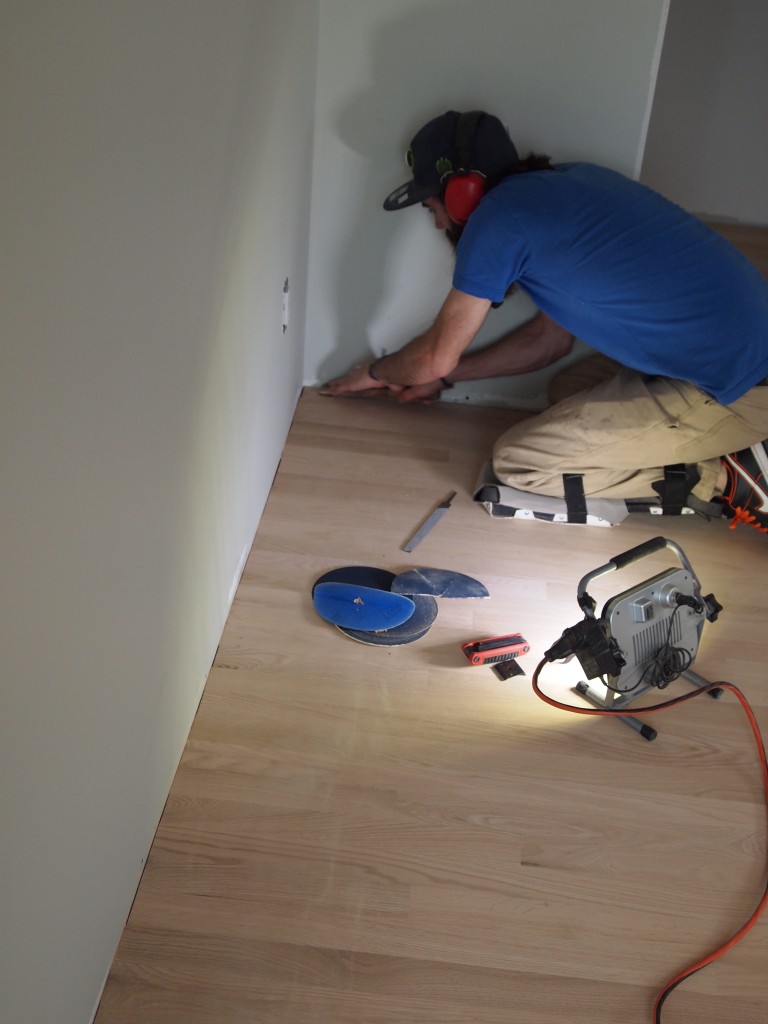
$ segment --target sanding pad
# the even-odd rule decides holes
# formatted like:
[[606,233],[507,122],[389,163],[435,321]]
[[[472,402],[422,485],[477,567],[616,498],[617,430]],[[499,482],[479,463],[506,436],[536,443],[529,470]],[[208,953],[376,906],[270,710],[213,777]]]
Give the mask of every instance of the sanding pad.
[[425,635],[431,627],[437,615],[437,603],[434,598],[421,596],[414,597],[415,609],[411,618],[399,626],[381,631],[368,632],[342,627],[337,627],[344,633],[351,638],[360,642],[375,646],[401,646],[416,641]]
[[[413,612],[407,620],[396,626],[380,630],[364,630],[338,625],[339,630],[350,638],[362,643],[374,646],[401,646],[418,640],[428,632],[437,615],[437,602],[431,596],[409,595],[414,605]],[[390,592],[392,583],[396,577],[394,573],[376,567],[362,566],[347,566],[332,570],[320,577],[313,586],[313,596],[318,586],[324,583],[342,583],[382,590]]]
[[333,624],[365,631],[377,631],[398,626],[411,618],[415,607],[414,602],[410,597],[385,590],[351,583],[326,581],[315,585],[313,592],[313,601],[315,609],[320,616]]
[[390,590],[392,582],[395,578],[395,574],[380,568],[367,566],[354,565],[342,567],[328,571],[318,578],[313,585],[313,594],[316,587],[322,583],[333,582],[352,584],[386,590]]

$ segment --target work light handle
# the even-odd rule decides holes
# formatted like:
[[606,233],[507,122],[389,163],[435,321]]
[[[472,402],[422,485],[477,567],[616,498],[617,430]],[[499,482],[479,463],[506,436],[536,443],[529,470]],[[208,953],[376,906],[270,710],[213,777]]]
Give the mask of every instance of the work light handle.
[[584,576],[577,587],[577,601],[587,617],[594,618],[596,605],[594,601],[587,592],[588,585],[597,578],[607,573],[622,569],[643,558],[665,548],[669,548],[675,552],[684,568],[690,573],[698,589],[698,580],[684,552],[675,542],[661,536],[657,536],[623,553],[613,557],[609,562]]
[[657,536],[634,547],[612,558],[611,561],[617,570],[621,569],[638,560],[663,549],[668,546],[669,542],[663,536]]

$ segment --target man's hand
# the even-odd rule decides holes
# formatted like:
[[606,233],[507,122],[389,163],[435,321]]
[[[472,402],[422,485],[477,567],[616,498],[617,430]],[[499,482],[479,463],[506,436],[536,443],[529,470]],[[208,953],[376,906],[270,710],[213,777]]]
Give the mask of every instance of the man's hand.
[[[327,387],[330,394],[340,396],[381,387],[398,396],[406,389],[414,389],[411,400],[423,400],[433,397],[439,389],[437,382],[452,371],[482,325],[490,307],[490,300],[480,299],[452,288],[432,326],[394,353],[376,360],[376,379],[370,376],[371,364],[357,366],[346,375],[329,383]],[[399,383],[387,383],[390,378]]]
[[397,397],[397,402],[404,403],[420,402],[423,404],[428,404],[438,397],[440,393],[444,390],[445,385],[441,379],[428,384],[424,384],[408,386],[402,389]]
[[400,385],[392,385],[371,377],[368,371],[369,364],[356,366],[347,374],[328,383],[325,387],[335,396],[341,396],[361,391],[366,391],[376,389],[386,389],[397,393],[403,390]]

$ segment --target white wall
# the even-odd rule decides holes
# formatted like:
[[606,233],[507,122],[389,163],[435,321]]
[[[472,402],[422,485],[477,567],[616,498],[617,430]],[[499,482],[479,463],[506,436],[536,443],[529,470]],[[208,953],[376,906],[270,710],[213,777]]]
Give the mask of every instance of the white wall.
[[662,54],[641,179],[688,209],[702,216],[768,226],[768,57],[768,3],[764,0],[672,0]]
[[[345,371],[355,362],[394,349],[429,324],[450,285],[451,257],[445,240],[435,234],[430,218],[417,207],[394,213],[383,212],[380,205],[389,191],[409,177],[403,157],[411,136],[424,122],[448,109],[487,108],[505,120],[521,153],[533,148],[558,160],[591,159],[634,175],[638,169],[666,8],[665,0],[379,0],[375,4],[349,0],[320,0],[320,44],[312,218],[310,288],[305,372],[307,381],[320,382]],[[549,371],[525,377],[456,387],[446,398],[538,406],[545,401],[543,390]],[[534,312],[522,294],[491,314],[476,343],[482,344]]]
[[[269,489],[301,383],[317,24],[316,0],[5,0],[0,15],[0,134],[3,140],[3,177],[0,185],[3,301],[0,395],[1,480],[0,576],[2,693],[0,722],[0,1019],[9,1024],[84,1024],[92,1016],[225,621],[228,604]],[[281,329],[281,291],[285,276],[291,279],[292,319],[284,336]]]
[[[400,153],[419,123],[452,105],[489,107],[508,119],[520,148],[539,147],[559,159],[598,158],[632,174],[639,155],[663,0],[376,0],[4,0],[0,12],[0,122],[4,158],[0,197],[3,303],[0,391],[0,575],[2,695],[0,718],[0,1019],[17,1024],[82,1024],[90,1018],[120,934],[276,466],[302,378],[323,379],[367,351],[397,346],[430,318],[449,282],[451,259],[418,210],[391,216],[380,211],[382,197],[406,176]],[[307,362],[303,365],[311,191],[313,276]],[[284,277],[291,280],[291,321],[284,335],[279,324]]]

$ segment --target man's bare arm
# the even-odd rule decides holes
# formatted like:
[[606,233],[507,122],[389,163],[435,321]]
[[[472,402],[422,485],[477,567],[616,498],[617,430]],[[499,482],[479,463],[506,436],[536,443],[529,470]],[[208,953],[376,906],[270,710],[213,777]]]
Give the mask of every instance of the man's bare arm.
[[452,288],[432,326],[397,352],[375,361],[375,378],[369,374],[370,364],[354,368],[350,373],[329,383],[329,390],[338,395],[375,387],[386,387],[398,391],[408,387],[426,384],[444,377],[455,370],[462,354],[474,338],[482,325],[490,308],[490,302]]
[[530,320],[514,329],[497,341],[479,350],[463,355],[454,369],[443,377],[427,384],[401,389],[398,399],[403,402],[426,400],[434,397],[449,383],[515,375],[534,371],[553,364],[570,352],[574,341],[574,336],[545,314],[540,312]]
[[445,377],[452,382],[485,379],[493,377],[513,375],[530,372],[549,366],[571,352],[575,337],[545,314],[540,312],[530,320],[516,328],[500,339],[484,348],[464,355],[454,369]]

